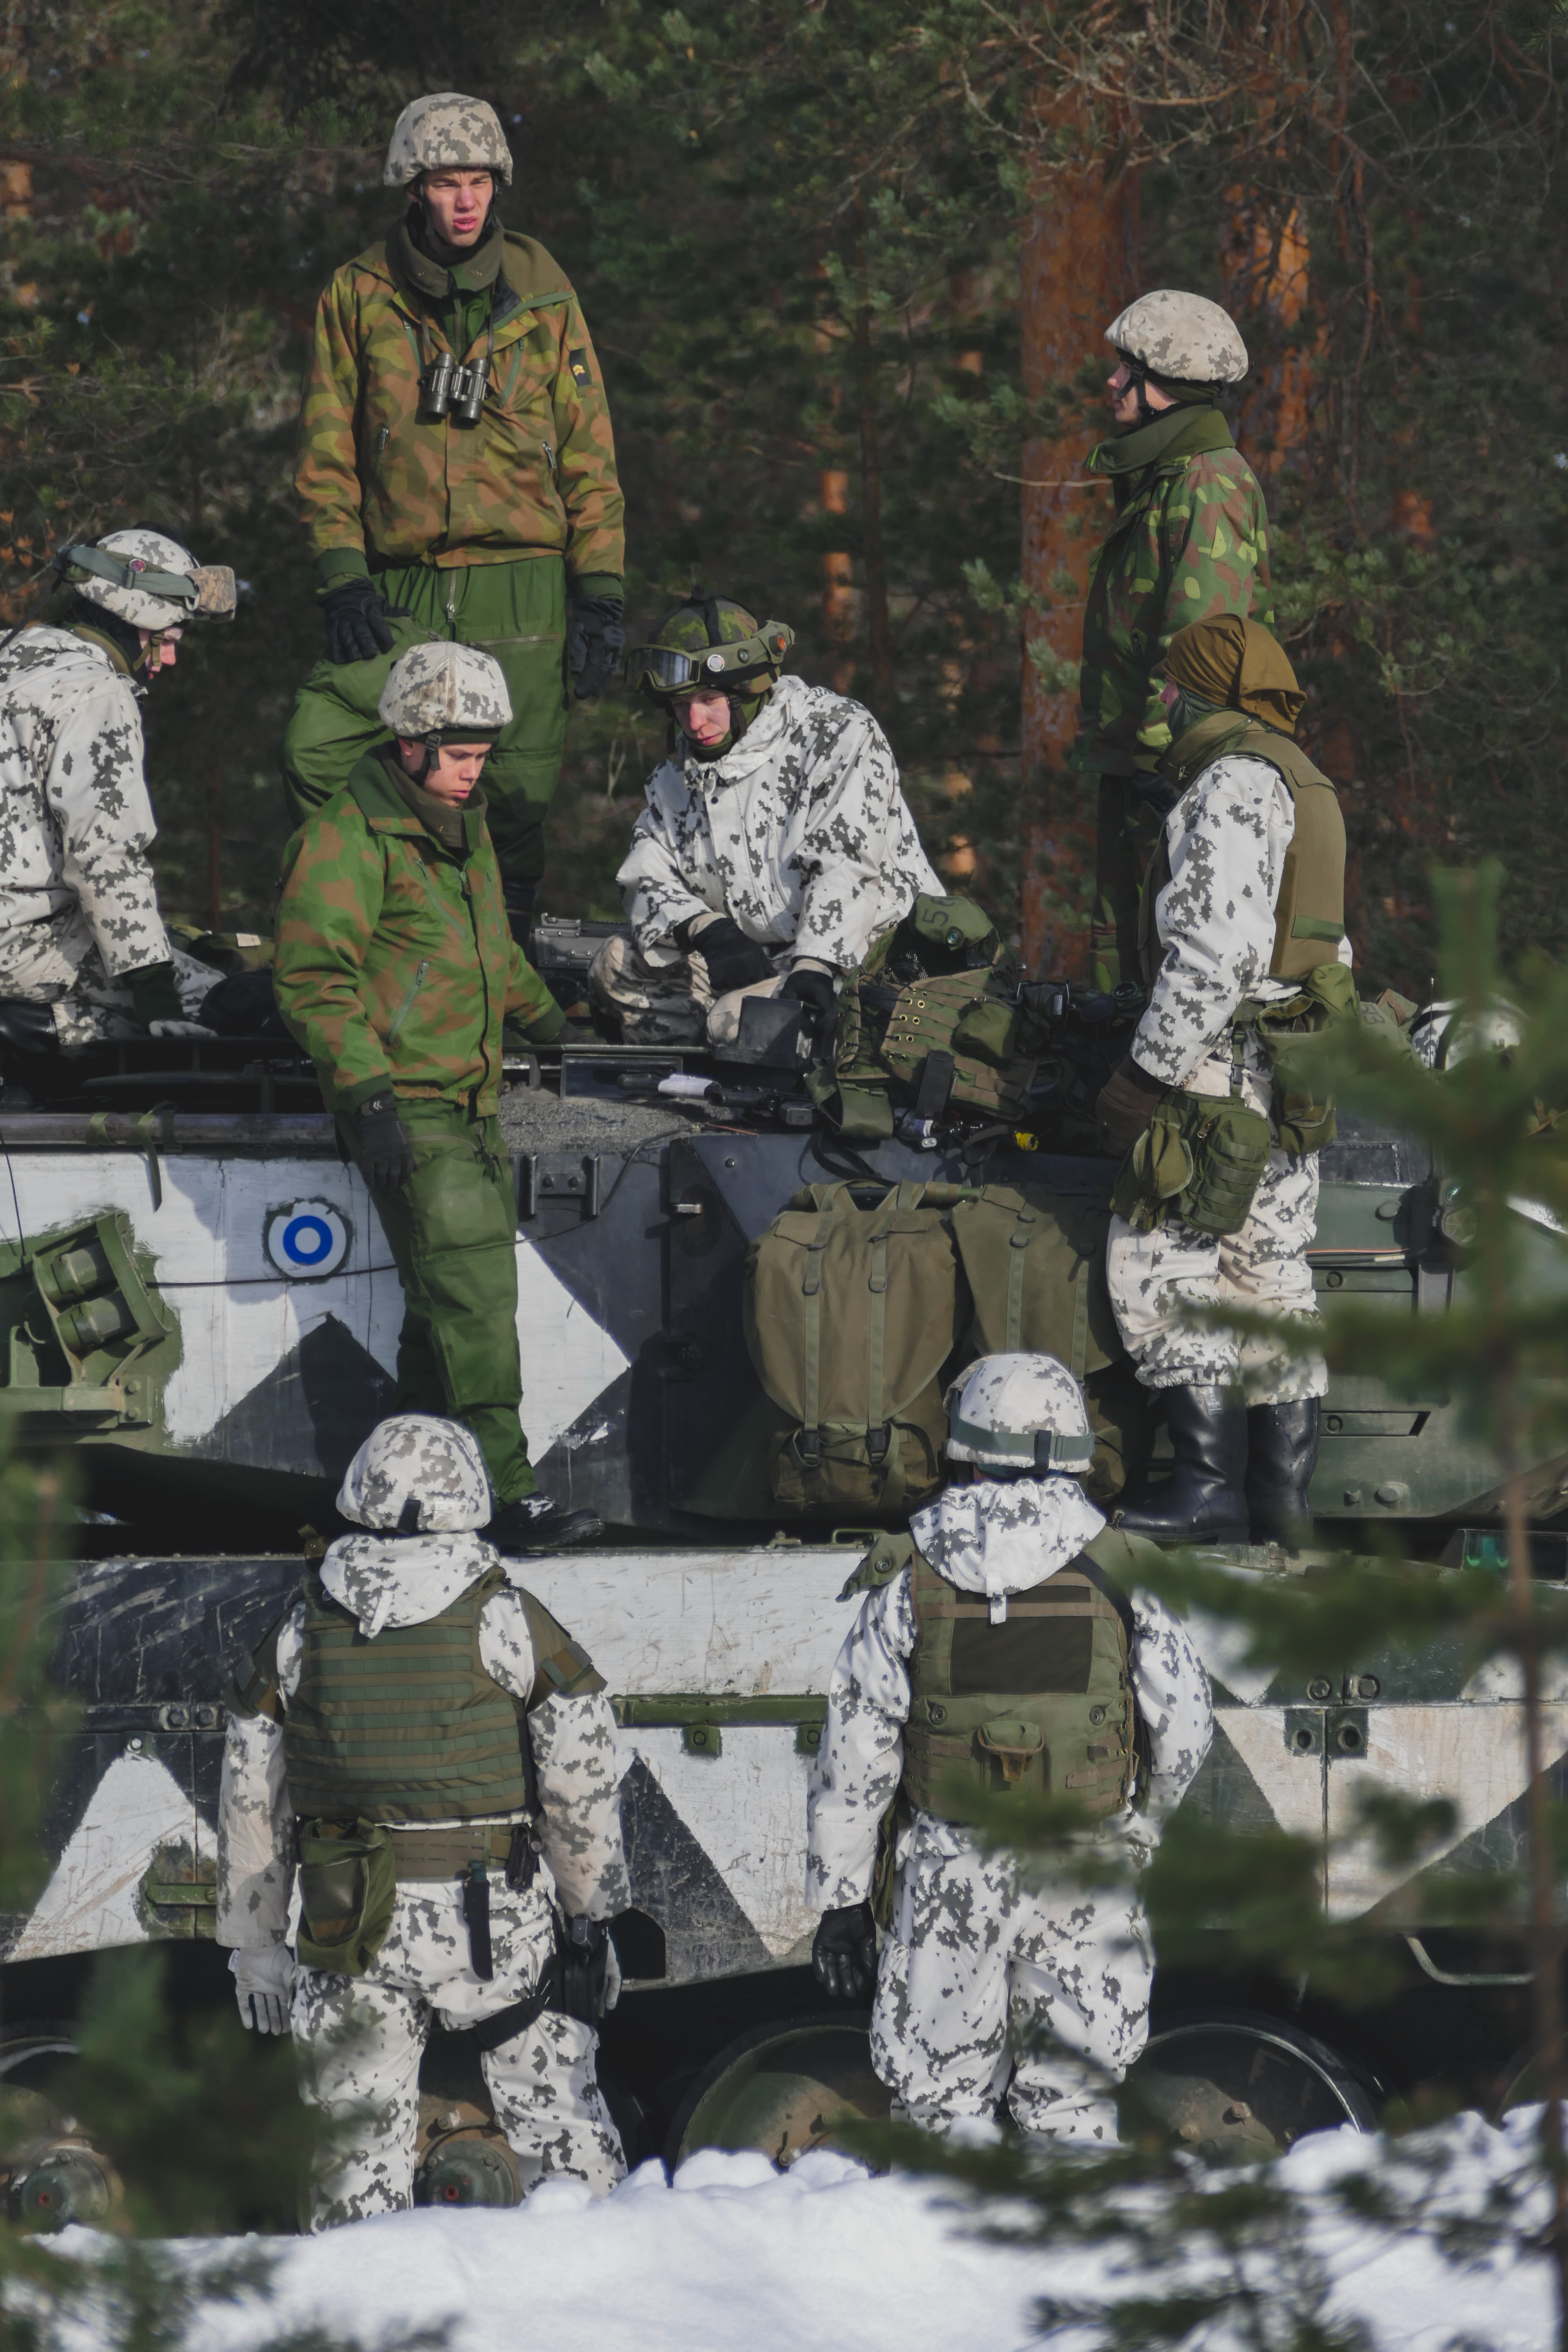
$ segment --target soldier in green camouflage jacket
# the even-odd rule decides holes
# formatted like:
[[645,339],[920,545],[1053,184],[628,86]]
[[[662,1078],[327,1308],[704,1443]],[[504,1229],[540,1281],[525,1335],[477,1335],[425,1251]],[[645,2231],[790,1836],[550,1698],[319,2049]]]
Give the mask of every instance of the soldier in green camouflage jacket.
[[283,1021],[313,1060],[347,1150],[369,1188],[404,1287],[405,1318],[399,1342],[397,1410],[432,1412],[465,1422],[479,1440],[499,1506],[489,1538],[504,1549],[565,1543],[600,1531],[593,1513],[564,1511],[539,1492],[519,1416],[522,1391],[517,1317],[517,1222],[510,1167],[499,1124],[503,1018],[511,1017],[532,1043],[549,1043],[563,1030],[564,1015],[510,935],[479,777],[512,713],[500,665],[476,649],[433,644],[413,647],[394,665],[379,710],[392,742],[359,761],[345,788],[304,823],[286,851],[273,982]]
[[1108,383],[1119,432],[1089,453],[1089,469],[1111,480],[1116,519],[1097,557],[1086,606],[1079,687],[1081,718],[1071,764],[1098,786],[1096,882],[1090,936],[1094,983],[1106,989],[1137,976],[1136,919],[1142,869],[1159,827],[1139,789],[1170,742],[1166,714],[1155,688],[1173,634],[1192,622],[1231,613],[1272,625],[1267,517],[1261,490],[1216,404],[1221,385],[1240,381],[1248,366],[1245,345],[1226,312],[1200,296],[1165,289],[1143,296],[1106,330],[1119,362]]
[[327,654],[299,695],[284,741],[285,785],[294,823],[337,791],[362,753],[384,737],[375,712],[394,657],[412,644],[438,637],[484,646],[506,673],[513,713],[486,768],[491,832],[515,928],[522,938],[543,862],[543,821],[560,768],[569,677],[580,699],[607,688],[622,646],[623,508],[609,416],[591,341],[569,280],[542,244],[502,229],[493,198],[511,180],[511,158],[493,110],[475,100],[441,92],[405,108],[394,131],[383,178],[409,194],[407,217],[334,276],[318,307],[300,415],[296,488],[327,627]]

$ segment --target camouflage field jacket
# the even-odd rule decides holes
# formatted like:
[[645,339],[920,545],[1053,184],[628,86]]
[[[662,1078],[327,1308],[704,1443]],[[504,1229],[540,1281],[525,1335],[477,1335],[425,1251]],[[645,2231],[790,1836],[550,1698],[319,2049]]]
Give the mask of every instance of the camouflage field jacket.
[[[419,417],[419,376],[447,339],[431,307],[398,278],[381,241],[335,273],[319,302],[302,398],[295,478],[300,514],[321,580],[366,568],[427,562],[440,568],[506,561],[545,552],[563,554],[573,576],[620,576],[624,571],[623,509],[609,414],[592,343],[569,280],[535,239],[508,233],[496,293],[490,394],[478,425]],[[456,356],[460,362],[484,356],[485,336]]]
[[274,981],[279,1011],[292,1034],[313,1059],[329,1104],[346,1114],[390,1085],[402,1096],[468,1103],[479,1117],[496,1113],[502,1074],[502,1021],[509,1015],[535,1042],[549,1042],[565,1024],[553,997],[510,937],[498,868],[482,813],[466,810],[461,856],[440,843],[398,795],[377,758],[360,761],[345,786],[297,832],[287,847],[278,919]]
[[79,964],[89,947],[95,945],[110,979],[170,959],[170,949],[148,854],[156,828],[145,781],[140,688],[133,684],[122,657],[104,641],[42,625],[25,630],[0,657],[0,786],[6,817],[0,837],[0,980],[36,961],[45,940],[60,949],[62,972]]
[[1100,445],[1087,460],[1090,471],[1110,475],[1117,497],[1116,520],[1098,553],[1087,597],[1079,686],[1081,716],[1071,763],[1079,771],[1125,774],[1152,768],[1171,740],[1164,710],[1151,683],[1161,673],[1171,635],[1187,624],[1220,614],[1247,614],[1272,628],[1267,516],[1260,488],[1217,409],[1179,409]]

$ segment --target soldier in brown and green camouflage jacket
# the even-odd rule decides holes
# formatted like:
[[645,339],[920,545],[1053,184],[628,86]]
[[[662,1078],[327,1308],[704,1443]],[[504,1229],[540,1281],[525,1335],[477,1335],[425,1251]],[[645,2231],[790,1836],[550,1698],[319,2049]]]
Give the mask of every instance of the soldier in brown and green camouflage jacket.
[[1155,688],[1173,634],[1190,623],[1230,613],[1272,625],[1267,517],[1261,490],[1216,404],[1221,386],[1244,377],[1248,357],[1228,314],[1202,297],[1164,289],[1140,298],[1106,330],[1120,362],[1108,383],[1119,431],[1089,453],[1089,469],[1111,480],[1116,518],[1096,560],[1085,612],[1079,732],[1071,764],[1098,788],[1096,885],[1089,935],[1094,984],[1106,989],[1137,977],[1136,921],[1142,870],[1158,832],[1158,817],[1145,807],[1139,788],[1170,742],[1165,710]]
[[[294,823],[337,791],[362,753],[385,738],[375,713],[393,658],[410,645],[436,637],[484,646],[506,673],[513,714],[487,766],[490,828],[515,928],[521,938],[543,864],[543,822],[560,767],[569,677],[579,699],[604,692],[622,647],[623,509],[609,414],[591,340],[568,278],[537,240],[501,229],[495,185],[510,185],[511,159],[494,111],[480,101],[443,93],[415,101],[396,124],[383,177],[410,197],[405,219],[335,274],[319,303],[300,412],[296,489],[327,626],[328,652],[300,694],[285,737],[282,765]],[[482,388],[458,376],[444,409],[434,371],[485,371]]]
[[510,935],[479,777],[511,712],[500,665],[479,650],[441,644],[414,646],[395,663],[379,707],[390,742],[359,761],[343,790],[307,819],[286,850],[273,980],[281,1017],[312,1059],[347,1150],[365,1181],[398,1271],[405,1302],[398,1354],[398,1411],[431,1411],[466,1423],[479,1442],[499,1507],[489,1536],[502,1549],[568,1542],[600,1531],[594,1514],[563,1512],[538,1490],[519,1415],[522,1391],[517,1315],[517,1218],[511,1171],[499,1123],[503,1019],[511,1018],[531,1043],[551,1043],[566,1025],[559,1007]]

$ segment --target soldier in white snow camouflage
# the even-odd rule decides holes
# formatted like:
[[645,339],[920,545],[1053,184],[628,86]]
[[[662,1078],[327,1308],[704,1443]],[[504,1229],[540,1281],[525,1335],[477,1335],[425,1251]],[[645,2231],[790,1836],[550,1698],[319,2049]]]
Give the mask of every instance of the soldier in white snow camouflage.
[[172,945],[160,914],[149,851],[156,829],[146,784],[140,701],[151,678],[173,666],[186,621],[233,614],[233,574],[199,567],[184,547],[157,532],[115,530],[96,545],[71,549],[67,578],[77,593],[64,625],[25,627],[0,650],[0,788],[5,811],[0,838],[0,1019],[6,1041],[30,1050],[73,1049],[116,1035],[205,1034],[195,1020],[217,975]]
[[627,677],[672,718],[672,748],[652,775],[618,880],[634,941],[608,940],[591,971],[591,992],[630,1036],[649,1043],[731,1042],[742,992],[797,998],[813,1024],[829,1016],[840,980],[859,969],[871,948],[909,911],[918,892],[940,896],[942,886],[926,859],[886,738],[859,703],[779,671],[793,633],[724,599],[697,595],[663,620],[649,645],[628,656]]
[[1258,622],[1226,614],[1184,629],[1172,640],[1166,690],[1174,740],[1163,766],[1172,801],[1144,891],[1141,936],[1150,994],[1129,1052],[1100,1097],[1100,1138],[1108,1150],[1127,1153],[1108,1242],[1107,1277],[1120,1332],[1142,1385],[1164,1394],[1177,1470],[1166,1488],[1118,1514],[1118,1525],[1161,1540],[1290,1540],[1306,1518],[1326,1369],[1319,1353],[1184,1320],[1189,1307],[1235,1307],[1312,1328],[1317,1318],[1307,1249],[1316,1227],[1320,1144],[1332,1132],[1331,1103],[1305,1106],[1279,1058],[1282,1039],[1355,1014],[1343,912],[1343,829],[1332,787],[1290,740],[1302,698],[1285,653]]
[[[331,2116],[370,2111],[317,2168],[310,2222],[318,2230],[411,2204],[420,2056],[431,2027],[481,2024],[522,2003],[515,2026],[480,2058],[499,2123],[514,2154],[523,2194],[545,2178],[580,2179],[602,2193],[625,2173],[620,2140],[596,2083],[594,2027],[542,2001],[556,1953],[556,1907],[602,1943],[607,2003],[618,1990],[618,1969],[602,1925],[630,1901],[620,1829],[614,1717],[588,1659],[534,1599],[504,1581],[504,1562],[478,1534],[492,1506],[478,1444],[460,1423],[408,1413],[383,1423],[354,1458],[338,1507],[367,1530],[335,1541],[321,1562],[319,1592],[295,1603],[263,1649],[230,1717],[224,1762],[219,1825],[218,1940],[230,1946],[241,2018],[267,2031],[289,2023],[301,2054],[301,2093]],[[356,1779],[353,1720],[388,1676],[418,1675],[420,1656],[456,1627],[447,1675],[469,1659],[470,1704],[441,1734],[413,1731],[397,1746],[398,1721],[422,1714],[393,1687],[385,1723],[371,1735],[398,1878],[389,1925],[360,1973],[292,1964],[289,1938],[313,1929],[295,1894],[296,1822],[321,1816],[316,1782],[322,1769],[342,1776],[343,1813],[376,1818],[375,1796]],[[485,1865],[490,1972],[472,1936],[458,1847]],[[475,1757],[486,1705],[503,1716],[498,1760],[484,1769]],[[517,1771],[517,1719],[524,1715],[537,1786],[536,1811]],[[345,1683],[342,1662],[375,1649],[370,1684]],[[359,1708],[333,1705],[333,1690],[361,1689]],[[333,1629],[360,1637],[340,1651],[333,1685]],[[513,1866],[531,1848],[540,1855],[537,1875]],[[331,1739],[312,1748],[308,1734],[324,1722]]]
[[[1117,2132],[1113,2090],[1146,2040],[1152,1954],[1135,1878],[1205,1755],[1213,1731],[1208,1682],[1189,1634],[1158,1601],[1135,1588],[1140,1549],[1111,1531],[1076,1483],[1093,1449],[1081,1392],[1062,1364],[1044,1355],[984,1358],[951,1393],[949,1459],[973,1465],[973,1485],[954,1483],[910,1522],[914,1549],[884,1538],[858,1573],[868,1593],[830,1677],[826,1721],[809,1790],[808,1900],[824,1910],[813,1965],[829,1993],[861,1998],[875,1972],[872,2061],[904,2116],[933,2129],[1008,2115],[1022,2132],[1050,2141],[1111,2142]],[[1058,1864],[989,1853],[940,1801],[955,1778],[977,1789],[1077,1796],[1093,1825],[1072,1832]],[[895,1837],[896,1876],[879,1962],[871,1903],[880,1831]],[[1089,1888],[1073,1869],[1073,1843],[1121,1851],[1124,1883]],[[1140,1726],[1146,1778],[1134,1763]]]

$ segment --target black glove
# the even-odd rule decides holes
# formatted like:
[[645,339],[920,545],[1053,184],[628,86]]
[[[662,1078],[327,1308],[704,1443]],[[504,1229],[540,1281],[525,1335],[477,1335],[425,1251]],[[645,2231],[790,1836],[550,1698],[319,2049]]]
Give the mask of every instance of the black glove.
[[725,915],[705,925],[700,930],[688,936],[687,953],[702,957],[716,998],[771,977],[772,965],[763,949],[746,936],[732,919]]
[[414,1142],[398,1112],[395,1097],[391,1091],[373,1097],[359,1106],[354,1115],[359,1144],[359,1163],[367,1184],[374,1189],[402,1189],[415,1173]]
[[184,1022],[185,1016],[178,993],[172,962],[166,960],[124,975],[132,996],[134,1017],[142,1026],[150,1029],[154,1022]]
[[610,596],[584,596],[573,598],[568,644],[568,663],[577,700],[600,698],[613,682],[626,639],[621,623],[623,608],[621,599]]
[[782,997],[797,1002],[802,1005],[805,1026],[815,1034],[831,1022],[837,1003],[837,993],[832,977],[828,972],[797,966],[791,972],[780,992]]
[[1107,1152],[1121,1158],[1148,1128],[1157,1103],[1167,1089],[1162,1082],[1152,1077],[1128,1055],[1111,1074],[1096,1099],[1095,1111],[1099,1139]]
[[375,658],[393,650],[394,637],[386,618],[389,608],[385,599],[367,576],[352,576],[326,593],[320,600],[326,628],[326,658],[330,664],[342,665]]
[[877,1936],[869,1901],[825,1912],[816,1931],[812,1950],[812,1968],[818,1983],[830,1997],[849,2000],[862,1999],[874,1986],[877,1971]]

